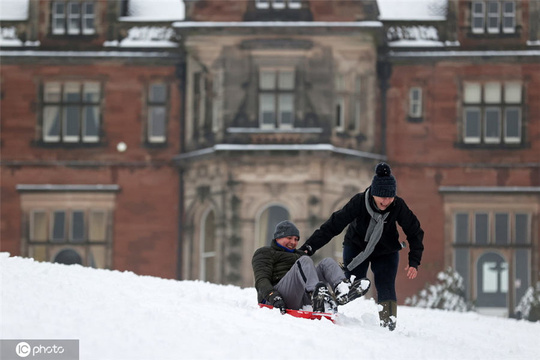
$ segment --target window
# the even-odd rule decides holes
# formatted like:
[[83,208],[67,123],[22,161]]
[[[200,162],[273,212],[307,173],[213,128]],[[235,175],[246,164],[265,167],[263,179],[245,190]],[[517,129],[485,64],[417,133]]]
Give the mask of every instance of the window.
[[222,125],[222,120],[224,85],[224,75],[223,71],[219,70],[214,75],[212,86],[213,91],[212,98],[212,128],[213,132],[218,132]]
[[259,75],[259,117],[260,127],[264,129],[271,129],[275,128],[288,129],[293,128],[294,116],[294,102],[295,74],[294,70],[288,69],[261,69]]
[[516,26],[516,18],[515,1],[498,1],[473,1],[471,5],[471,31],[475,34],[483,34],[487,32],[489,34],[510,33],[514,33]]
[[216,243],[215,214],[213,210],[209,210],[203,217],[201,239],[201,263],[200,276],[201,280],[217,283],[218,282],[217,275],[217,253],[216,251],[217,247]]
[[361,128],[362,112],[363,111],[362,104],[362,86],[363,82],[361,76],[356,76],[355,81],[354,107],[354,116],[353,120],[352,131],[359,132]]
[[422,107],[422,88],[418,87],[412,87],[409,91],[409,112],[408,116],[411,118],[421,118],[423,114]]
[[99,139],[100,122],[101,112],[100,108],[101,94],[100,84],[96,82],[48,82],[43,85],[42,114],[42,140],[47,143],[97,143]]
[[[450,204],[450,211],[452,212],[453,234],[452,240],[454,267],[464,279],[468,297],[475,302],[478,308],[499,308],[496,313],[503,314],[513,313],[511,306],[521,299],[530,283],[531,259],[534,241],[532,231],[535,226],[533,222],[533,212],[514,204],[507,207],[501,204],[506,202],[513,203],[515,198],[506,199],[496,195],[491,195],[489,199],[482,200],[481,196],[476,198],[475,202],[485,202],[485,207],[475,209],[470,203]],[[528,209],[534,209],[535,205],[528,204]],[[457,200],[452,199],[449,204]]]
[[344,112],[345,108],[345,100],[342,96],[338,96],[336,97],[335,106],[335,112],[334,116],[335,120],[335,127],[336,131],[341,132],[343,132],[345,128],[345,116]]
[[275,230],[276,225],[280,222],[286,220],[290,220],[290,215],[288,210],[284,207],[280,205],[272,205],[268,207],[259,215],[257,224],[258,232],[258,238],[257,240],[258,244],[257,248],[260,247],[269,245],[273,239],[273,235]]
[[454,244],[493,245],[530,244],[531,240],[530,230],[530,215],[525,213],[517,212],[507,212],[499,211],[482,210],[471,212],[456,212],[454,215]]
[[287,7],[291,9],[297,9],[301,7],[301,0],[255,0],[255,2],[256,8],[261,9],[268,9],[271,7],[274,9],[283,9]]
[[522,122],[521,118],[522,90],[521,83],[515,82],[508,82],[504,83],[496,82],[487,82],[485,83],[465,83],[463,95],[463,142],[469,144],[517,144],[522,142]]
[[21,208],[23,212],[23,242],[23,255],[31,257],[39,261],[59,262],[66,264],[77,263],[86,266],[101,268],[109,268],[111,264],[112,227],[114,203],[114,194],[103,192],[91,192],[93,193],[63,191],[51,193],[47,191],[32,191],[28,192],[20,190],[21,194]]
[[51,22],[52,34],[57,35],[62,35],[66,34],[71,35],[90,35],[95,34],[95,3],[92,1],[52,1]]
[[154,83],[149,85],[148,96],[148,107],[147,138],[149,143],[162,143],[166,142],[167,116],[167,102],[168,96],[167,85],[163,83]]

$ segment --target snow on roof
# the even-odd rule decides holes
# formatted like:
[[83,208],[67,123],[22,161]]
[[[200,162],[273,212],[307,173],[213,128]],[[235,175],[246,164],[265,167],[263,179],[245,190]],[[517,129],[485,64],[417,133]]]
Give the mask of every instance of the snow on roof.
[[254,28],[275,27],[341,27],[372,28],[378,28],[382,27],[382,23],[378,21],[341,22],[308,21],[256,21],[234,22],[209,22],[190,21],[186,22],[175,22],[171,25],[176,28],[202,28],[209,27],[220,28],[224,27],[231,28],[247,28],[252,27]]
[[28,10],[29,0],[0,0],[0,21],[16,21],[27,20],[28,16]]
[[128,7],[128,15],[119,19],[123,21],[175,21],[184,20],[185,14],[185,6],[183,0],[129,0]]
[[436,21],[445,20],[446,16],[447,0],[377,0],[380,13],[379,19],[383,21],[397,20],[410,21]]

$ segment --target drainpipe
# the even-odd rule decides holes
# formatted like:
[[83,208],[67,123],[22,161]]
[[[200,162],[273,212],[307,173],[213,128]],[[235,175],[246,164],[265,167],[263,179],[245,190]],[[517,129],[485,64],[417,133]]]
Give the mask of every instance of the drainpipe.
[[[178,220],[177,222],[178,226],[177,255],[176,276],[178,280],[183,280],[183,251],[184,207],[184,171],[181,164],[176,164],[178,167],[179,183],[178,194]],[[184,140],[185,118],[186,106],[185,102],[186,98],[186,83],[185,85],[186,77],[186,68],[185,53],[182,51],[182,60],[176,65],[176,76],[179,82],[178,86],[180,94],[181,104],[179,120],[180,122],[179,130],[180,134],[178,134],[180,142],[179,151],[180,154],[184,153],[185,149]]]
[[387,127],[387,92],[389,88],[389,80],[391,76],[392,70],[391,63],[384,59],[377,62],[377,71],[379,82],[381,97],[381,139],[381,153],[386,156],[387,152],[387,133],[386,135]]

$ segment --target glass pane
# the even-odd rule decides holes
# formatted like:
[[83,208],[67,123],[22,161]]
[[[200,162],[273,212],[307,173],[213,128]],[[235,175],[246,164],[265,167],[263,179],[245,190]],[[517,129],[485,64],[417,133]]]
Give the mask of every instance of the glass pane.
[[86,82],[88,83],[84,83],[83,87],[84,95],[84,102],[87,102],[96,103],[100,101],[100,84],[96,82]]
[[46,83],[44,87],[44,101],[47,102],[60,102],[61,96],[61,85],[62,84],[53,82],[54,83]]
[[54,14],[52,15],[60,16],[64,16],[65,14],[65,9],[64,2],[55,1],[53,4],[53,10]]
[[204,241],[203,252],[212,252],[216,251],[215,236],[215,216],[213,211],[210,211],[207,216],[205,220],[204,229]]
[[293,95],[289,94],[283,94],[279,96],[279,102],[280,126],[292,126],[293,122],[294,104],[294,99]]
[[467,103],[480,103],[481,101],[481,85],[476,83],[466,83],[464,89],[464,102]]
[[275,71],[261,71],[260,74],[260,80],[259,78],[260,84],[259,83],[260,89],[267,89],[265,90],[275,89],[276,85],[276,75]]
[[516,299],[521,299],[524,295],[530,285],[530,250],[526,249],[515,249],[515,267],[516,275],[515,273],[516,295]]
[[457,244],[464,244],[469,243],[469,223],[468,221],[469,217],[467,213],[457,213],[455,216],[455,237],[454,242]]
[[77,264],[82,265],[82,259],[78,252],[72,249],[66,249],[62,250],[55,256],[54,261],[55,263],[59,263],[69,265]]
[[48,246],[44,245],[33,245],[29,247],[29,256],[38,261],[49,261],[49,259],[47,255],[47,250]]
[[265,126],[270,126],[274,127],[276,119],[275,118],[275,96],[270,94],[261,94],[259,97],[260,117],[261,125]]
[[203,258],[205,270],[204,271],[204,280],[210,282],[215,283],[217,282],[216,277],[216,269],[215,271],[216,265],[216,258],[217,257],[213,256],[211,257]]
[[163,84],[153,84],[150,86],[150,90],[149,101],[153,103],[157,102],[158,103],[165,103],[167,95],[166,90],[166,86]]
[[501,103],[501,95],[502,93],[501,88],[501,84],[499,83],[486,83],[485,86],[485,102],[488,103],[493,104],[493,103],[497,104]]
[[477,108],[465,108],[465,142],[480,142],[480,110]]
[[499,262],[484,262],[483,265],[483,286],[482,291],[486,293],[508,293],[508,264],[505,262],[497,263]]
[[83,108],[84,123],[83,136],[85,141],[97,141],[99,138],[99,107],[95,106],[87,106]]
[[279,80],[278,85],[279,89],[286,90],[290,90],[294,89],[294,71],[280,71],[279,74]]
[[150,140],[157,140],[156,137],[160,140],[165,140],[165,116],[166,112],[165,107],[154,106],[149,109],[150,112],[149,131]]
[[522,90],[521,83],[506,83],[504,89],[505,93],[504,94],[504,99],[505,103],[514,104],[519,104],[521,103],[522,93],[521,95]]
[[469,260],[470,262],[469,248],[456,248],[454,251],[454,265],[456,270],[462,277],[464,281],[465,292],[468,299],[470,290],[470,278],[469,280],[470,273]]
[[487,108],[485,115],[485,133],[486,141],[491,143],[496,142],[500,142],[501,127],[500,124],[500,108]]
[[58,106],[45,106],[43,110],[43,141],[59,141],[60,137],[60,112]]
[[488,214],[482,213],[476,213],[475,216],[475,244],[483,245],[488,244],[488,237],[489,233],[488,222]]
[[530,244],[530,236],[529,238],[530,231],[529,218],[528,214],[515,214],[515,244]]
[[71,34],[79,34],[80,32],[80,7],[79,3],[74,2],[70,2],[68,5],[68,33]]
[[71,226],[71,240],[74,242],[82,242],[85,240],[84,235],[84,212],[82,211],[73,211],[72,213]]
[[77,141],[79,137],[80,129],[80,108],[77,106],[66,106],[64,112],[64,141]]
[[47,231],[47,215],[45,211],[32,211],[31,214],[31,218],[30,225],[31,229],[30,234],[30,240],[35,241],[39,241],[43,242],[48,240]]
[[97,242],[106,240],[106,228],[107,224],[106,219],[107,221],[106,212],[104,211],[91,211],[89,221],[89,241],[97,241]]
[[73,82],[69,82],[65,84],[64,89],[64,101],[69,102],[81,102],[80,85],[81,84]]
[[103,269],[107,267],[106,258],[106,254],[107,252],[105,246],[101,245],[95,245],[90,247],[88,257],[88,261],[87,265],[95,268],[99,268]]
[[505,136],[507,141],[514,139],[519,143],[521,136],[521,113],[520,108],[507,108],[505,112]]
[[474,2],[473,5],[473,12],[475,15],[482,14],[483,16],[483,3],[481,2]]
[[505,213],[496,213],[495,216],[495,243],[498,245],[505,245],[509,243],[509,215]]
[[51,239],[56,242],[60,242],[64,241],[65,237],[65,212],[63,211],[54,211],[53,214],[53,219]]

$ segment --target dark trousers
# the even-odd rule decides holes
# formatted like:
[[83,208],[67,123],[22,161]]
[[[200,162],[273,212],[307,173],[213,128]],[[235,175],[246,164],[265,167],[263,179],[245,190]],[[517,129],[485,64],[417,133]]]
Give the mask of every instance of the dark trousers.
[[[378,297],[377,302],[379,303],[390,300],[397,301],[395,287],[395,283],[399,262],[399,255],[398,251],[393,253],[387,254],[375,257],[370,256],[361,264],[351,271],[346,270],[345,273],[347,277],[354,275],[358,278],[366,278],[369,265],[371,264],[371,269],[374,275],[374,281]],[[359,254],[359,250],[352,246],[344,245],[343,252],[343,257],[344,265],[346,266]]]

